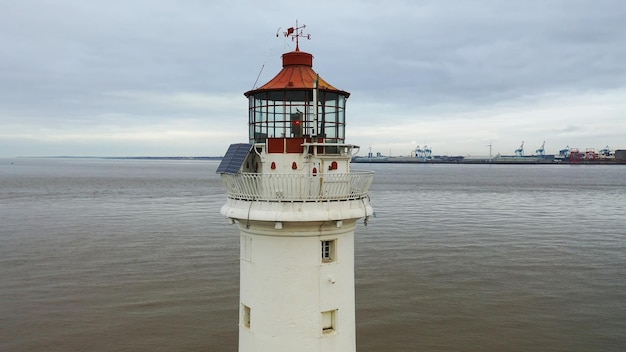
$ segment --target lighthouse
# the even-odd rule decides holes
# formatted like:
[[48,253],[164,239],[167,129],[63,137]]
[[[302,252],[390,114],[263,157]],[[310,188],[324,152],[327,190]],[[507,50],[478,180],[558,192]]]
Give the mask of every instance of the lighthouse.
[[296,50],[282,54],[282,70],[266,84],[244,93],[248,100],[248,143],[231,144],[217,170],[227,190],[227,200],[220,212],[239,228],[240,251],[239,352],[352,352],[356,351],[354,257],[354,240],[356,223],[360,218],[366,222],[372,213],[368,192],[373,179],[373,172],[351,170],[350,160],[358,150],[358,146],[346,143],[346,101],[350,94],[331,85],[313,70],[313,55],[299,50],[298,38],[309,38],[297,24],[283,33],[296,42]]

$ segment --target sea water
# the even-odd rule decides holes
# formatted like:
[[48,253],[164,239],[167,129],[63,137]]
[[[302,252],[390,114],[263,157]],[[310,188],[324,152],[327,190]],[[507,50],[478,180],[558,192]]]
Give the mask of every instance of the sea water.
[[[626,349],[626,167],[617,165],[435,165],[355,164],[352,168],[376,171],[370,195],[376,213],[365,227],[361,220],[356,230],[356,303],[358,351],[620,351]],[[238,313],[238,229],[218,213],[227,196],[216,171],[218,162],[185,160],[40,159],[0,159],[0,351],[237,351]]]

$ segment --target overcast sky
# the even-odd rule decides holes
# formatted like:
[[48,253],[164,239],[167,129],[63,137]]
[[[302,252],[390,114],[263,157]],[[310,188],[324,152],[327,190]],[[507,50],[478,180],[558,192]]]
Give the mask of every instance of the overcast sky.
[[247,102],[243,92],[263,84],[280,71],[282,53],[296,49],[293,42],[275,34],[300,22],[312,39],[301,41],[300,49],[314,54],[314,70],[335,87],[351,92],[347,107],[347,142],[361,146],[361,155],[371,151],[406,156],[417,146],[428,145],[436,155],[489,155],[489,143],[494,153],[512,154],[524,140],[525,154],[530,156],[545,140],[547,153],[556,153],[564,147],[626,149],[626,1],[620,0],[432,0],[254,1],[238,0],[126,0],[88,1],[0,0],[0,157],[31,156],[222,156],[230,143],[247,142]]

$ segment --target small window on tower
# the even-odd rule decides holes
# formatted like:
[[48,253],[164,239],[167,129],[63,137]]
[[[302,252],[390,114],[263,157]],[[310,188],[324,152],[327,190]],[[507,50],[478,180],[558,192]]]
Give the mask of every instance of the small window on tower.
[[325,240],[321,241],[321,254],[322,262],[325,263],[334,262],[336,259],[336,240]]
[[322,334],[330,334],[336,332],[337,320],[337,310],[332,310],[330,311],[322,312]]
[[251,308],[245,305],[242,305],[243,316],[242,317],[242,322],[243,326],[249,329],[250,328]]

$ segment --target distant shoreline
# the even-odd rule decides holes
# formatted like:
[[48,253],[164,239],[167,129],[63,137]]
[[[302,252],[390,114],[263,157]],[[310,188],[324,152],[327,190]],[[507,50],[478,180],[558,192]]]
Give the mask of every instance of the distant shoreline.
[[447,160],[423,160],[412,158],[395,158],[377,159],[375,158],[371,159],[363,157],[353,159],[351,163],[362,164],[436,164],[479,165],[626,165],[626,160],[604,159],[574,161],[568,160],[554,160],[528,159],[524,160],[500,159],[469,159]]
[[[474,165],[478,164],[487,165],[626,165],[626,160],[607,159],[587,160],[572,161],[568,160],[543,160],[531,158],[524,160],[500,159],[496,158],[492,159],[462,159],[440,160],[442,159],[429,160],[401,157],[377,158],[357,157],[352,159],[352,164],[461,164],[469,164]],[[193,160],[220,161],[224,158],[221,156],[199,156],[195,157],[181,156],[166,157],[162,156],[21,156],[13,158],[29,159],[34,159],[38,158],[45,159],[93,159],[116,160]]]
[[188,157],[183,156],[167,157],[157,156],[153,157],[149,156],[139,156],[135,157],[125,156],[127,157],[121,156],[21,156],[15,158],[35,158],[58,159],[112,159],[135,160],[220,160],[224,157],[220,156],[218,157],[210,156]]

